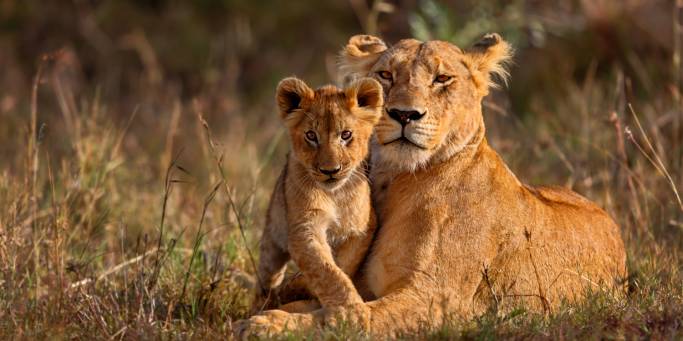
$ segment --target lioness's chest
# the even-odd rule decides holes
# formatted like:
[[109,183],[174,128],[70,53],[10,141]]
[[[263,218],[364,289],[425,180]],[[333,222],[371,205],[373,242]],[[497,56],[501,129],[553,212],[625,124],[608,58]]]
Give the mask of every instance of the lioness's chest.
[[433,202],[429,195],[431,191],[429,182],[414,186],[410,186],[400,179],[396,179],[383,185],[377,184],[383,188],[373,189],[374,204],[377,211],[379,222],[379,231],[366,266],[367,281],[371,291],[378,297],[382,296],[393,287],[400,286],[411,278],[415,271],[425,269],[429,260],[425,257],[425,247],[430,246],[428,241],[433,233],[430,228],[430,222],[434,220],[433,210],[430,206]]

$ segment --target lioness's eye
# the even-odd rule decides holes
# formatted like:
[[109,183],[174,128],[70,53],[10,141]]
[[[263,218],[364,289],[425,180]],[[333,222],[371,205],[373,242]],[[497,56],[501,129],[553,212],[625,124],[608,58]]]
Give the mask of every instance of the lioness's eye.
[[434,80],[435,83],[444,83],[452,79],[452,76],[444,75],[438,75]]
[[317,142],[317,136],[315,132],[311,131],[307,131],[305,134],[306,139],[307,139],[312,142]]
[[351,138],[353,132],[346,130],[341,133],[341,137],[343,140],[347,140]]
[[379,71],[378,74],[382,79],[389,80],[391,81],[392,80],[392,76],[391,72],[387,71]]

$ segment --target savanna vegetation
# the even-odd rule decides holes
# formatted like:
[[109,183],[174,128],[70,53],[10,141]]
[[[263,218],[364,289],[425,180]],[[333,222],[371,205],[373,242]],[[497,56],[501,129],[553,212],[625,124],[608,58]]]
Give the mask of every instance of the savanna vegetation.
[[[677,339],[683,337],[683,120],[681,96],[681,2],[670,0],[589,1],[379,1],[297,1],[285,2],[228,0],[173,1],[93,0],[47,1],[0,0],[0,339],[225,339],[231,336],[231,321],[248,316],[257,246],[272,185],[284,161],[288,142],[275,111],[274,92],[278,79],[295,74],[315,86],[334,81],[336,53],[351,35],[364,32],[380,35],[390,42],[407,37],[449,40],[464,48],[486,32],[498,32],[515,45],[516,55],[510,83],[493,92],[483,103],[490,142],[524,181],[534,184],[559,184],[574,190],[602,205],[620,224],[628,253],[628,297],[619,299],[598,292],[585,302],[540,315],[520,309],[508,314],[492,311],[473,321],[446,320],[440,330],[427,330],[404,338],[445,339],[531,338],[536,339]],[[365,339],[351,325],[286,338]]]

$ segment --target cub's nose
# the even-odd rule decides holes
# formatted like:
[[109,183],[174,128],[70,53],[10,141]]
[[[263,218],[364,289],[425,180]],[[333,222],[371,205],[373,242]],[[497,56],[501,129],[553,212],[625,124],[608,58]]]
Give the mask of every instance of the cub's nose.
[[341,170],[341,166],[337,165],[335,166],[330,168],[326,168],[320,167],[319,170],[322,174],[328,175],[332,175],[336,174]]
[[388,109],[388,113],[391,118],[399,122],[403,127],[412,121],[416,121],[421,119],[425,114],[424,112],[420,112],[415,110],[407,111],[396,109]]

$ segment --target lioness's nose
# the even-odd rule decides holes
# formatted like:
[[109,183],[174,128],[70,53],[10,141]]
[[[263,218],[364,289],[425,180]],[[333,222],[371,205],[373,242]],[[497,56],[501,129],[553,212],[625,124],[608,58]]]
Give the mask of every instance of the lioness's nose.
[[341,170],[341,166],[340,165],[336,165],[334,166],[329,168],[325,168],[321,167],[319,169],[322,174],[329,175],[333,175],[337,173]]
[[420,119],[424,116],[424,112],[420,112],[415,110],[407,111],[396,109],[388,109],[388,113],[391,118],[397,121],[404,126],[412,121],[416,121]]

